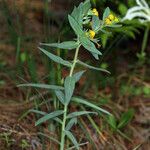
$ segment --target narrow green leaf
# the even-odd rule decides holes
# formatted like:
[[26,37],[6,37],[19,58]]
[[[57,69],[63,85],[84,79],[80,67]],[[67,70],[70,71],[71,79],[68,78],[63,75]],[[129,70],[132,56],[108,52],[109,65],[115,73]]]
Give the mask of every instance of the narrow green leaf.
[[[28,113],[32,112],[38,114],[43,115],[43,116],[47,114],[47,113],[42,111],[31,109],[28,111]],[[62,124],[62,120],[56,117],[57,118],[52,118],[52,119],[61,124]]]
[[124,127],[125,126],[130,122],[134,115],[134,110],[132,109],[130,109],[126,112],[122,114],[124,115],[122,115],[119,123],[117,127],[119,128],[119,129]]
[[68,76],[68,78],[67,76],[64,82],[65,94],[65,104],[69,104],[70,101],[74,91],[75,85],[75,81],[74,77],[72,77]]
[[85,105],[89,107],[104,113],[110,115],[111,115],[109,112],[93,104],[89,102],[88,101],[88,100],[80,98],[74,97],[72,99],[73,103],[74,102]]
[[91,51],[91,53],[96,60],[99,60],[99,58],[98,54],[92,53]]
[[27,112],[31,112],[42,115],[46,115],[48,113],[45,112],[33,109],[31,109]]
[[82,1],[78,7],[74,7],[74,9],[72,13],[71,14],[72,17],[78,22],[81,27],[82,27],[83,20],[83,16],[86,16],[88,12],[91,7],[91,5],[90,0],[87,0],[83,3]]
[[[80,35],[79,40],[84,48],[89,51],[89,52],[93,54],[93,53],[98,55],[102,55],[102,54],[95,46],[86,36],[81,36]],[[98,58],[96,57],[95,57],[96,59]],[[95,55],[94,54],[94,56],[95,56]]]
[[84,31],[83,33],[82,29],[78,23],[72,16],[68,15],[69,22],[72,28],[76,34],[76,35],[80,35],[80,36],[84,34]]
[[28,83],[30,84],[21,84],[16,86],[19,87],[31,87],[40,88],[54,90],[64,90],[64,87],[54,85],[40,84],[32,83]]
[[65,97],[63,92],[59,90],[56,90],[55,93],[57,97],[62,104],[65,104]]
[[82,20],[83,15],[81,6],[81,2],[80,5],[78,7],[74,7],[74,9],[72,13],[71,14],[71,15],[78,23],[82,30],[83,26],[82,27],[83,18]]
[[104,12],[103,15],[103,20],[109,16],[110,12],[110,11],[109,7],[107,7]]
[[110,72],[105,69],[95,67],[87,64],[79,60],[78,61],[77,63],[81,65],[90,69],[91,69],[103,72],[110,74]]
[[41,45],[52,47],[57,47],[57,48],[70,50],[74,49],[78,47],[79,43],[78,43],[74,41],[64,41],[66,42],[58,43],[41,43]]
[[77,124],[77,118],[72,118],[68,123],[66,126],[65,130],[70,130],[74,124]]
[[73,75],[73,76],[75,80],[75,82],[78,82],[82,76],[85,72],[85,70],[78,72]]
[[106,25],[105,27],[115,28],[119,28],[123,26],[119,24],[113,24],[111,25]]
[[82,5],[82,11],[84,15],[86,15],[91,7],[91,3],[90,0],[86,0]]
[[73,134],[69,131],[65,131],[65,133],[67,136],[71,141],[74,145],[77,150],[79,150],[79,145],[76,139]]
[[48,56],[49,58],[55,62],[63,65],[69,67],[71,66],[71,63],[67,61],[62,59],[62,58],[51,53],[41,48],[39,48],[42,52]]
[[83,24],[82,26],[83,22],[83,16],[82,3],[80,3],[79,7],[78,5],[78,10],[77,10],[79,15],[78,16],[77,21],[81,28],[82,30],[83,28]]
[[93,114],[98,114],[96,112],[86,111],[80,111],[78,112],[74,112],[67,115],[67,118],[72,118],[77,117],[82,115]]
[[101,24],[99,17],[94,15],[92,18],[92,30],[97,31],[100,27],[100,22]]
[[51,118],[62,125],[62,120],[57,117],[55,118]]
[[36,126],[46,121],[56,117],[64,113],[64,111],[62,110],[58,110],[56,111],[55,111],[51,113],[47,114],[38,120],[36,121],[35,126]]

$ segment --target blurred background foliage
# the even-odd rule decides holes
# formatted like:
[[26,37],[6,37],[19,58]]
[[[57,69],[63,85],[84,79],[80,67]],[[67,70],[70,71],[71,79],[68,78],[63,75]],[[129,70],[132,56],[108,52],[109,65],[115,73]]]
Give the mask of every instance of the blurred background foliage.
[[[117,139],[113,139],[113,143],[120,143],[119,147],[126,147],[126,141],[123,139],[131,140],[122,132],[129,130],[126,135],[130,136],[132,132],[134,138],[139,138],[134,145],[131,143],[127,146],[134,148],[136,145],[146,143],[148,134],[144,132],[149,124],[148,120],[150,93],[150,73],[149,69],[150,65],[150,45],[149,30],[146,30],[147,24],[142,24],[137,20],[136,20],[122,22],[122,27],[110,29],[107,32],[96,36],[101,39],[100,40],[101,47],[100,48],[103,54],[100,61],[93,60],[88,53],[81,49],[81,59],[87,62],[91,60],[97,67],[101,67],[110,71],[112,75],[107,75],[97,72],[88,72],[85,78],[79,82],[78,89],[76,92],[77,95],[82,95],[85,97],[93,97],[92,101],[93,101],[98,105],[108,108],[115,116],[111,118],[107,118],[104,122],[99,121],[98,127],[103,131],[106,121],[109,125],[104,131],[105,138],[114,134]],[[78,5],[81,1],[77,0],[42,0],[1,0],[0,3],[0,81],[0,103],[9,105],[10,104],[19,103],[29,102],[34,100],[34,107],[38,108],[44,100],[49,98],[49,96],[45,91],[40,94],[38,90],[24,89],[19,89],[15,86],[20,83],[35,82],[44,82],[54,84],[61,84],[62,82],[61,78],[66,76],[67,70],[49,61],[45,56],[41,55],[37,49],[39,43],[44,42],[48,43],[56,41],[63,41],[73,36],[72,31],[68,24],[67,15],[73,9],[74,5]],[[121,19],[124,17],[129,8],[136,5],[135,0],[91,0],[93,7],[98,9],[101,18],[105,8],[109,6],[113,13]],[[61,51],[57,48],[56,53],[65,59],[66,58],[71,58],[72,54],[65,51]],[[2,134],[1,136],[3,140],[7,142],[6,146],[12,145],[12,141],[9,143],[10,134]],[[94,133],[89,132],[91,139],[91,144],[93,141],[97,144],[97,140],[93,139]],[[20,142],[22,147],[25,145],[29,146],[28,141],[21,140]],[[125,130],[124,128],[131,120],[134,115],[134,120]],[[81,127],[89,129],[91,128],[84,124],[82,119]],[[6,111],[8,109],[0,105],[1,109]],[[144,54],[140,56],[142,49],[144,49]],[[93,128],[97,130],[97,128],[93,122]],[[119,135],[114,133],[115,131],[119,131]],[[141,133],[137,134],[139,128]],[[3,119],[1,119],[0,123],[3,123]],[[97,131],[101,136],[101,131]],[[125,138],[121,139],[120,140],[120,136]],[[3,111],[1,115],[4,116]],[[150,1],[146,1],[150,4]],[[49,47],[47,50],[51,50]],[[142,150],[148,150],[143,148]]]

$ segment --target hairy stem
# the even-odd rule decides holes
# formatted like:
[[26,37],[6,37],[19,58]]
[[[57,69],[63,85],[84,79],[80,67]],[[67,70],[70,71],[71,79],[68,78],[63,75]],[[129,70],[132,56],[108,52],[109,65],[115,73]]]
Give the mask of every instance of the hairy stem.
[[[68,107],[68,105],[64,105],[64,109],[63,120],[61,132],[61,139],[60,150],[64,150],[65,138],[65,133],[66,119]],[[71,77],[73,74],[75,66],[77,62],[78,56],[80,45],[76,48],[76,51],[74,56],[73,63],[70,70],[69,76]]]

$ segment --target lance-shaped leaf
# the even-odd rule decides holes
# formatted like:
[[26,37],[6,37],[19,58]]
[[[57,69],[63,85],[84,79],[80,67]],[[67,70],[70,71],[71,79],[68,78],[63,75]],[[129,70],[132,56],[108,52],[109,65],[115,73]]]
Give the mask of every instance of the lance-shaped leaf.
[[[41,111],[33,109],[31,109],[27,112],[29,113],[32,112],[38,114],[43,115],[43,116],[47,114],[46,112]],[[61,124],[62,124],[62,120],[56,117],[57,118],[52,118],[52,119]]]
[[92,30],[97,31],[100,27],[101,22],[100,21],[99,17],[94,15],[92,18]]
[[77,124],[77,118],[72,118],[68,123],[66,126],[65,130],[70,130],[74,124]]
[[78,43],[75,41],[64,41],[66,42],[58,43],[41,43],[41,45],[52,47],[56,47],[57,48],[70,50],[74,49],[78,47],[79,43]]
[[78,61],[77,63],[81,65],[90,69],[99,71],[104,72],[110,74],[110,72],[105,69],[95,67],[87,64],[79,60]]
[[82,30],[83,27],[82,24],[83,20],[82,16],[83,17],[82,9],[81,4],[77,7],[74,7],[74,9],[71,15],[78,23]]
[[30,84],[21,84],[17,86],[20,87],[31,87],[40,88],[52,90],[64,90],[64,87],[54,85],[40,84],[32,83],[28,83]]
[[85,2],[81,2],[79,6],[78,7],[74,7],[74,9],[72,13],[71,14],[71,15],[78,23],[81,28],[83,28],[82,23],[83,25],[83,16],[86,16],[88,12],[91,7],[91,5],[90,0],[86,0]]
[[107,25],[104,27],[116,28],[122,27],[122,25],[118,24],[113,24],[111,25]]
[[77,150],[79,150],[79,145],[76,139],[73,134],[69,131],[65,131],[66,136],[69,138],[74,145]]
[[85,72],[85,70],[83,71],[81,71],[74,74],[73,76],[75,80],[75,82],[78,82],[82,76]]
[[47,114],[38,120],[36,121],[35,126],[36,126],[46,121],[56,117],[59,116],[65,112],[62,110],[58,110],[56,111],[55,111],[51,113]]
[[59,90],[56,90],[55,93],[57,97],[62,104],[65,104],[65,97],[63,92]]
[[109,16],[110,12],[110,11],[109,7],[107,7],[104,12],[103,15],[103,20]]
[[66,78],[64,82],[65,94],[65,104],[69,104],[70,101],[74,91],[75,85],[75,81],[74,77],[69,76],[67,77]]
[[99,58],[98,54],[92,53],[91,53],[96,60],[99,60]]
[[88,100],[80,98],[74,97],[73,96],[72,101],[78,103],[78,104],[82,104],[94,109],[95,110],[97,110],[106,114],[111,115],[109,112],[93,104],[89,102],[88,101]]
[[48,113],[45,112],[33,109],[31,109],[27,112],[30,112],[42,115],[46,115]]
[[78,112],[74,112],[67,115],[67,118],[72,118],[77,117],[82,115],[93,114],[98,114],[96,112],[86,111],[80,111]]
[[67,61],[62,59],[62,58],[51,53],[47,51],[42,48],[39,48],[42,52],[48,56],[49,58],[55,62],[56,62],[65,66],[70,67],[71,65],[71,63]]
[[68,15],[69,22],[72,28],[76,34],[76,35],[80,35],[80,36],[84,34],[83,30],[82,29],[79,24],[72,16]]
[[[84,48],[86,49],[93,54],[93,53],[98,55],[102,55],[102,53],[95,47],[94,43],[93,43],[85,36],[81,36],[80,35],[79,40]],[[98,58],[96,57],[95,57],[96,59]],[[94,56],[95,56],[95,55],[94,54]]]
[[90,0],[86,0],[82,5],[82,11],[84,15],[86,15],[91,7],[91,3]]

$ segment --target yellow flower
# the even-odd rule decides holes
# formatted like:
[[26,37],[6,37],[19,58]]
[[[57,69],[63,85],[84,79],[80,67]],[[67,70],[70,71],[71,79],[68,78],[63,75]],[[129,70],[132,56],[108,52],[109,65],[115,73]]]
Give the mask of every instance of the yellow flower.
[[95,36],[95,32],[93,30],[89,30],[88,33],[89,36],[92,40]]
[[99,14],[96,8],[93,8],[92,11],[95,16],[99,16]]
[[110,19],[106,18],[105,23],[107,25],[113,24],[112,23],[112,21]]
[[115,18],[116,17],[112,14],[111,14],[108,16],[108,20],[109,18],[112,22]]

